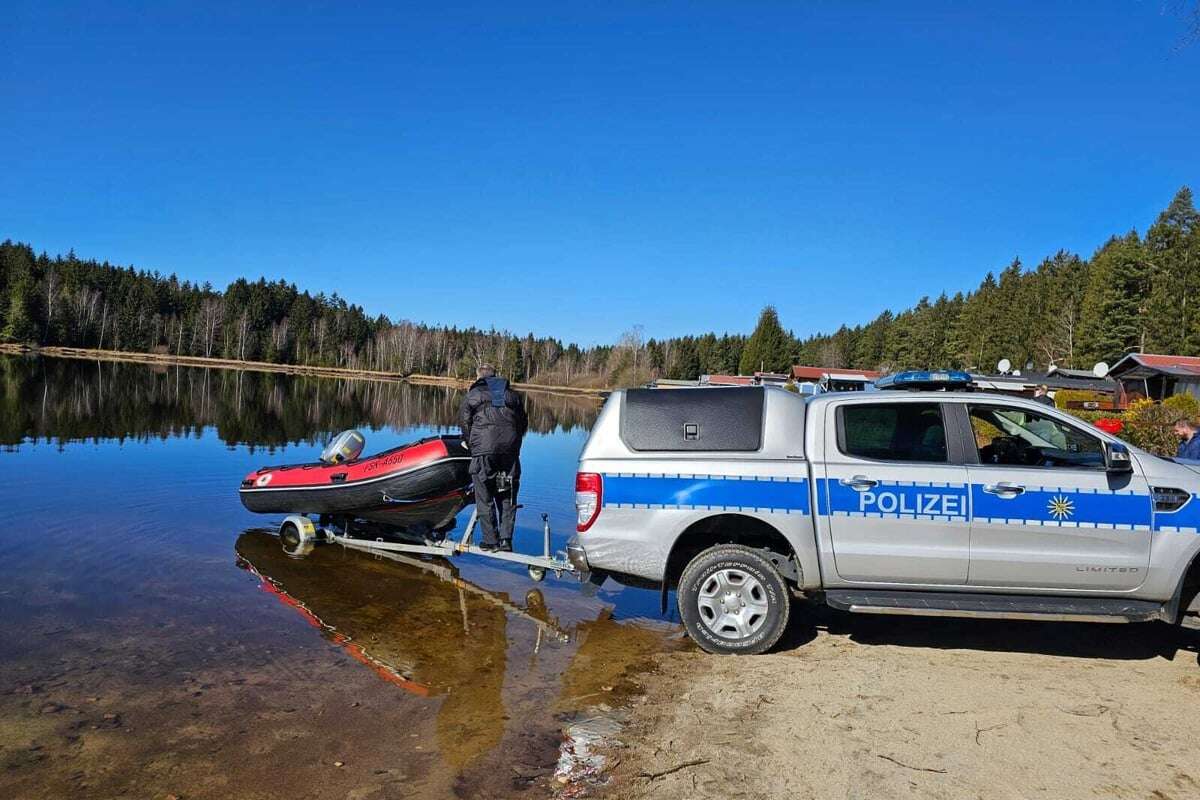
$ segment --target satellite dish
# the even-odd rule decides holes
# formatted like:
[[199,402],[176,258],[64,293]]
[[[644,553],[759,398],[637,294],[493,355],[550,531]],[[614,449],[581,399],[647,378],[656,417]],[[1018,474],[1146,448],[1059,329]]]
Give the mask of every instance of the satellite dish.
[[1020,377],[1021,375],[1021,371],[1019,370],[1013,370],[1012,375],[1016,377]]
[[1099,378],[1103,378],[1107,376],[1110,368],[1106,362],[1101,361],[1095,364],[1092,371],[1095,376]]
[[1012,365],[1009,359],[1003,358],[998,362],[997,367],[997,371],[1001,374],[1005,374],[1011,369]]

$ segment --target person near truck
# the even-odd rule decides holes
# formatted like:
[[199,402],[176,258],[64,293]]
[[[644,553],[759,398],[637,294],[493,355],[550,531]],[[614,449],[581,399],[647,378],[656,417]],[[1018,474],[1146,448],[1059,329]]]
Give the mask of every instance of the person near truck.
[[1198,429],[1195,421],[1187,418],[1181,418],[1174,424],[1174,432],[1181,439],[1177,452],[1177,458],[1200,461],[1200,436],[1197,435]]
[[485,363],[477,371],[477,379],[470,387],[460,408],[460,423],[464,439],[471,451],[470,472],[474,489],[477,515],[481,531],[481,548],[490,551],[512,551],[520,476],[520,450],[528,424],[523,398],[510,388],[507,380],[496,376],[494,367]]
[[1054,400],[1049,394],[1048,386],[1044,384],[1036,386],[1033,398],[1037,402],[1053,407],[1056,405]]

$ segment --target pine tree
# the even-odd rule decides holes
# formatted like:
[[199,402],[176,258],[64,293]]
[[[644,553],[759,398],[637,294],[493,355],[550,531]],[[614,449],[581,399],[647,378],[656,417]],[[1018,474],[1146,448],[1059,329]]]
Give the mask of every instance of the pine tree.
[[893,324],[894,319],[891,311],[885,310],[871,322],[863,326],[855,340],[855,346],[851,355],[851,366],[858,369],[876,370],[885,365],[885,351],[890,328]]
[[1190,189],[1185,186],[1179,191],[1148,232],[1145,247],[1150,266],[1150,296],[1147,305],[1148,325],[1147,346],[1151,351],[1173,353],[1196,352],[1200,347],[1200,312],[1195,308],[1196,294],[1200,289],[1200,216],[1195,209]]
[[1079,349],[1082,341],[1080,328],[1083,300],[1088,283],[1088,263],[1073,254],[1060,250],[1054,257],[1046,260],[1037,269],[1032,286],[1030,301],[1036,308],[1032,330],[1034,335],[1032,360],[1037,364],[1048,366],[1052,364],[1067,368],[1085,366]]
[[10,281],[5,314],[5,323],[0,333],[0,340],[19,343],[36,342],[38,334],[38,328],[33,311],[35,295],[35,285],[29,274],[23,274]]
[[752,374],[757,371],[782,373],[789,371],[795,349],[793,338],[781,327],[775,307],[768,305],[762,311],[755,329],[747,342],[740,359],[739,370],[740,374]]
[[1083,298],[1080,324],[1081,352],[1084,363],[1116,359],[1128,352],[1140,349],[1143,336],[1143,318],[1141,312],[1147,288],[1148,270],[1143,246],[1136,232],[1132,231],[1124,237],[1113,237],[1092,257],[1087,288]]

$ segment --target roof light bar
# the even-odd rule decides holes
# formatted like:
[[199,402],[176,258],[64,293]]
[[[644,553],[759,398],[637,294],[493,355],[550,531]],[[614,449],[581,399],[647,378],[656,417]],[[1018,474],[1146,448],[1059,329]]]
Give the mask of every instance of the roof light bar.
[[909,371],[894,373],[883,377],[874,382],[877,389],[884,390],[942,390],[965,389],[969,387],[972,381],[971,376],[967,372],[959,370],[946,370],[942,371]]

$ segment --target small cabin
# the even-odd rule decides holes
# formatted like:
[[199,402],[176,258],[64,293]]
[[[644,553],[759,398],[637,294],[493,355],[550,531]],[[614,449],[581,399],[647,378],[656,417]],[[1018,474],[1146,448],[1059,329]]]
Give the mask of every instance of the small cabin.
[[1125,398],[1129,401],[1144,398],[1160,401],[1177,394],[1188,394],[1200,399],[1200,357],[1138,353],[1129,353],[1110,368],[1108,375],[1118,383]]

